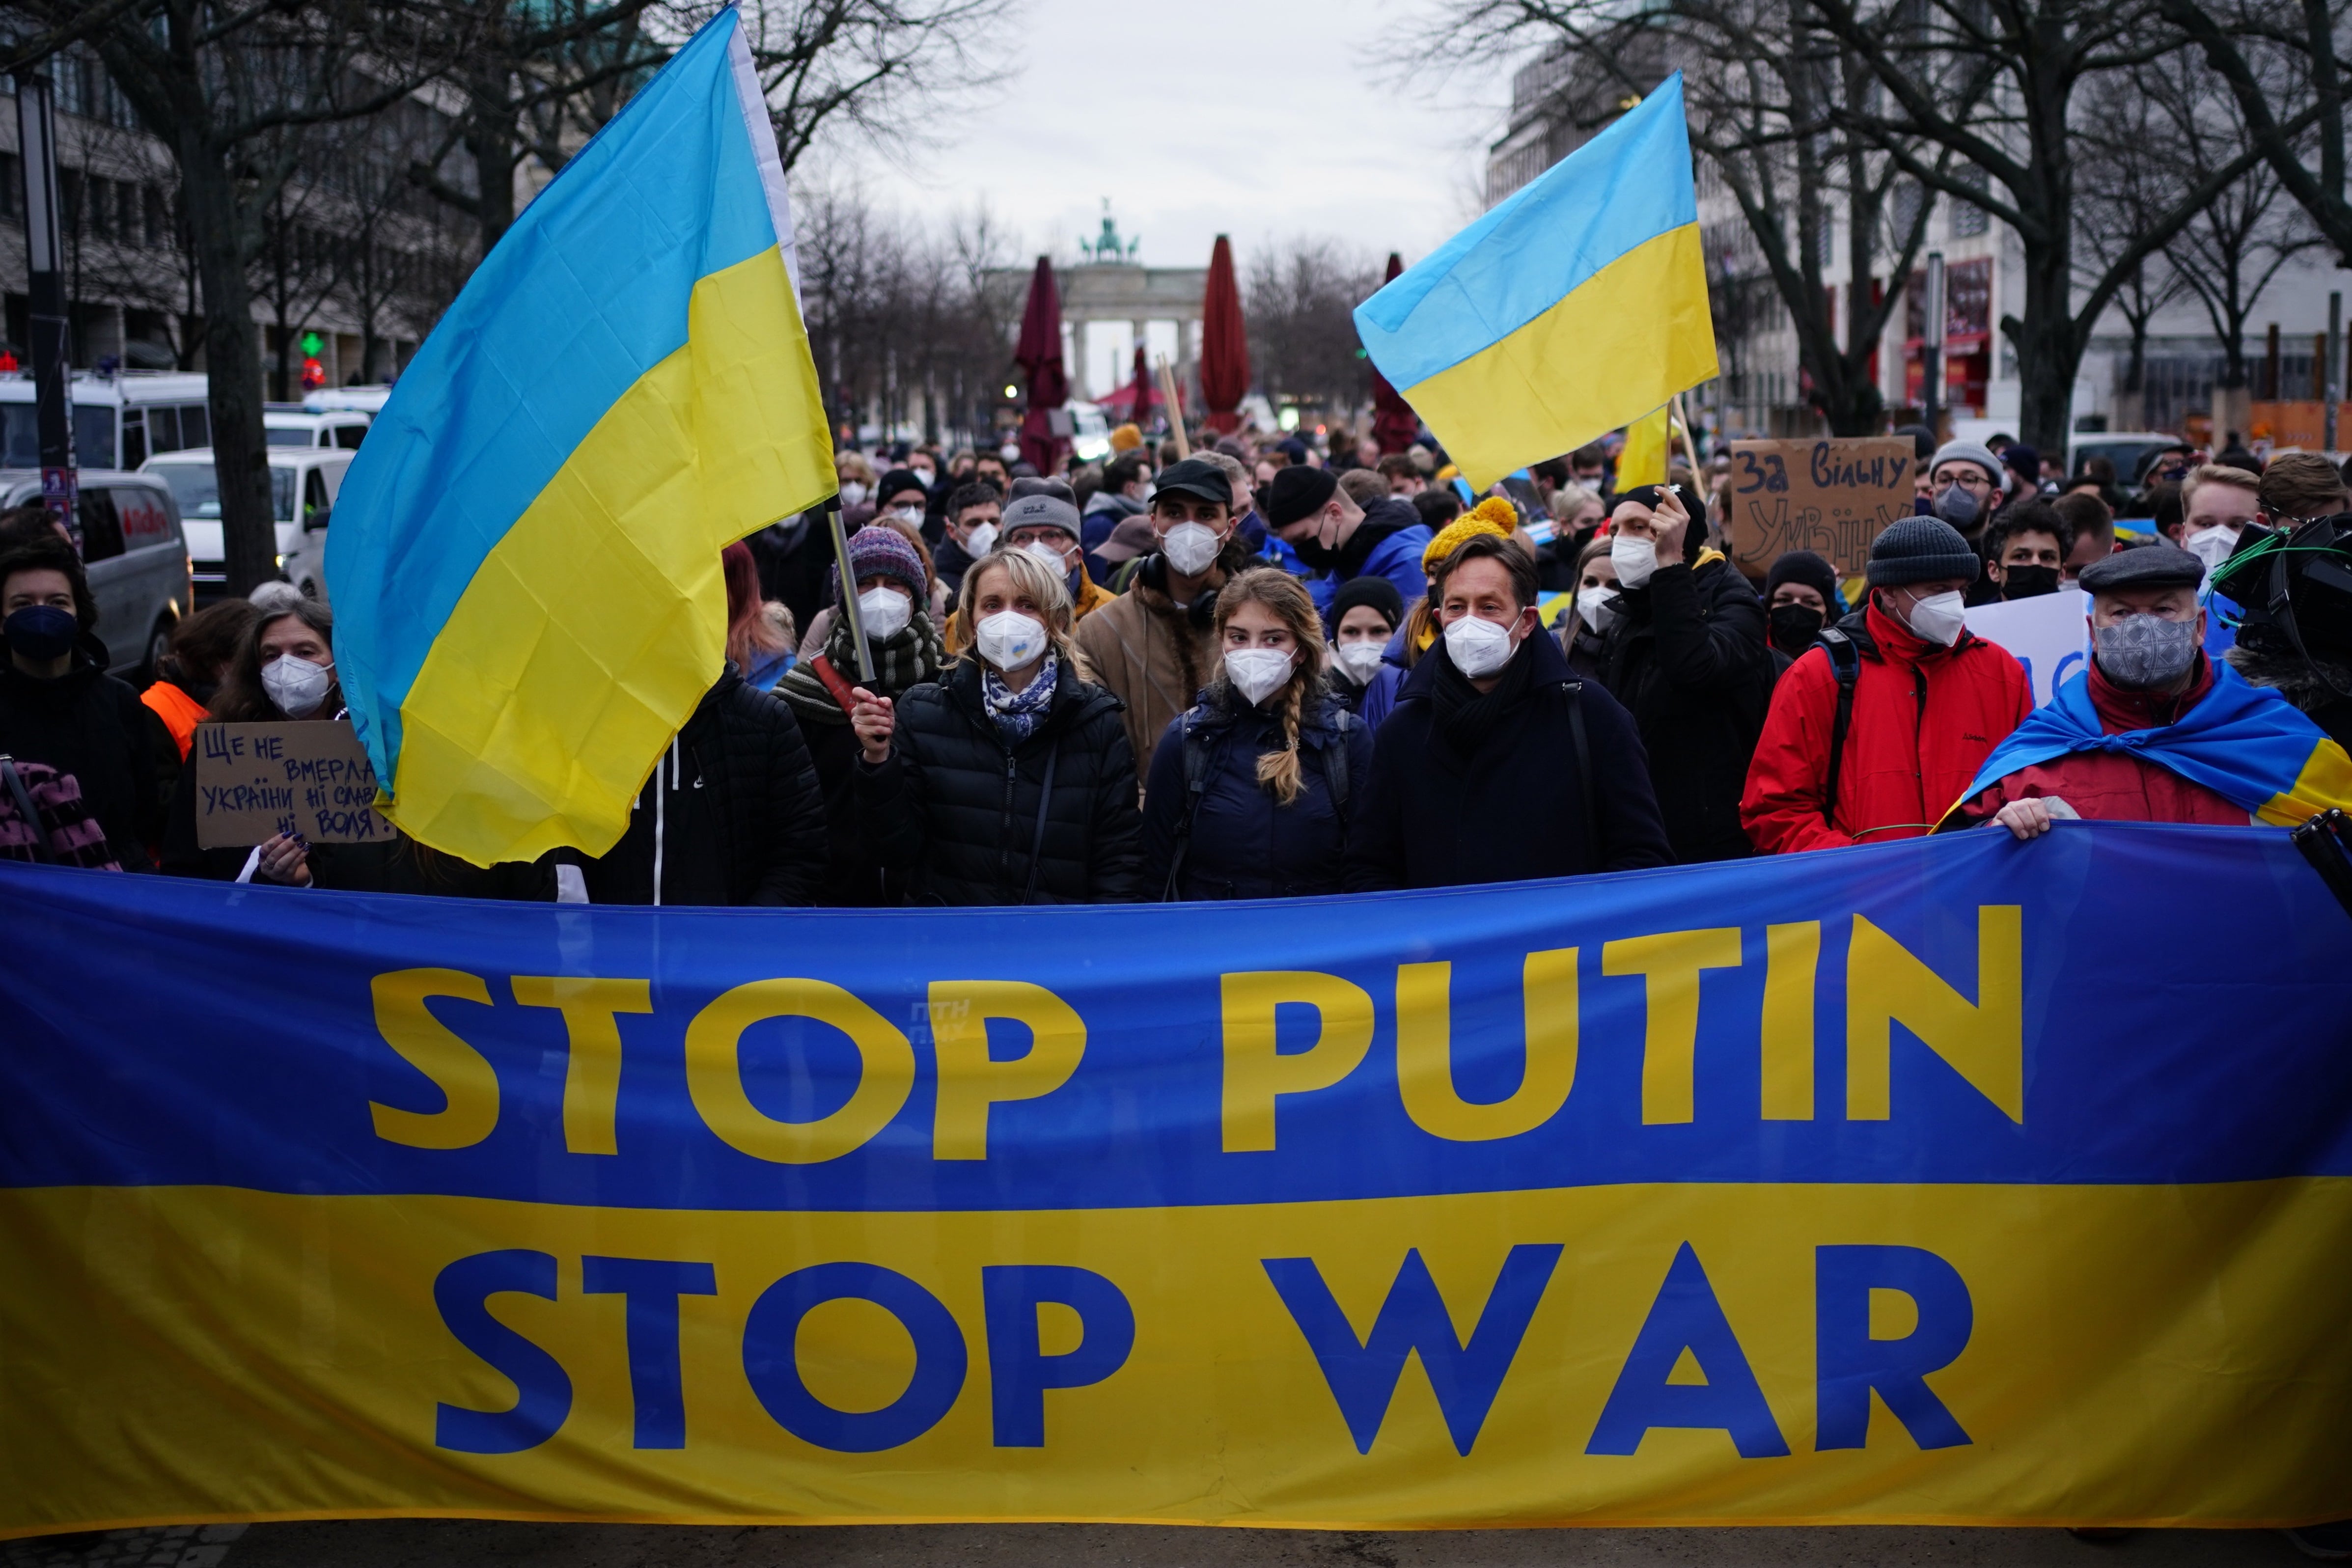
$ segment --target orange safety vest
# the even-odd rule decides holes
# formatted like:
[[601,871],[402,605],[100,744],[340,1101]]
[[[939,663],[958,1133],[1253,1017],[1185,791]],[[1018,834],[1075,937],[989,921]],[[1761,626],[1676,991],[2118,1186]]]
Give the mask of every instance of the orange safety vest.
[[142,695],[142,701],[162,718],[178,747],[182,760],[185,761],[191,749],[194,727],[205,717],[206,708],[174,685],[167,681],[158,680],[147,687]]

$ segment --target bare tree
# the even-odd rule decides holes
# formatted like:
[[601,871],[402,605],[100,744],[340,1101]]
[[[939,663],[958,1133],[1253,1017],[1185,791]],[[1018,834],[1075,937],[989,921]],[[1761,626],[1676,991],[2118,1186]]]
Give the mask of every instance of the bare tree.
[[1336,413],[1355,411],[1370,397],[1370,373],[1353,320],[1353,308],[1381,286],[1381,270],[1371,256],[1351,253],[1334,241],[1295,237],[1279,242],[1268,238],[1245,262],[1242,278],[1252,366],[1269,397],[1322,404]]
[[2178,182],[2141,229],[2116,245],[2105,267],[2086,280],[2080,267],[2082,201],[2077,159],[2089,116],[2085,88],[2104,76],[2145,68],[2179,45],[2153,7],[2161,0],[2011,0],[1991,6],[1976,0],[1801,0],[1813,22],[1867,68],[1878,91],[1840,109],[1834,122],[1884,152],[1910,177],[1981,208],[2016,232],[2021,243],[2022,308],[2000,319],[2020,367],[2021,435],[2042,450],[2062,450],[2068,439],[2071,389],[2099,319],[2147,257],[2161,250],[2263,156],[2256,149]]
[[[1893,198],[1904,169],[1874,143],[1839,131],[1841,115],[1876,94],[1867,64],[1810,16],[1805,0],[1664,0],[1632,8],[1606,0],[1464,0],[1433,28],[1427,42],[1460,61],[1492,61],[1539,45],[1565,62],[1578,86],[1567,107],[1593,129],[1652,90],[1677,66],[1688,66],[1685,87],[1694,155],[1736,204],[1746,224],[1754,273],[1779,294],[1815,405],[1836,434],[1870,434],[1883,424],[1883,398],[1872,371],[1885,325],[1900,300],[1896,287],[1874,287],[1884,257],[1894,277],[1906,277],[1927,230],[1926,203],[1898,212]],[[1848,282],[1843,313],[1829,281],[1842,235]]]
[[[374,113],[415,90],[448,63],[430,54],[416,21],[430,6],[385,7],[362,0],[141,0],[111,9],[86,35],[142,121],[173,153],[205,311],[211,428],[217,458],[228,582],[241,592],[277,572],[277,551],[262,416],[263,387],[247,269],[261,245],[265,215],[296,170],[299,141],[287,132]],[[85,0],[17,0],[15,9],[37,27],[59,31],[89,24]]]
[[[2221,190],[2181,231],[2168,251],[2172,271],[2199,300],[2224,351],[2219,388],[2242,405],[2249,382],[2245,348],[2246,325],[2263,293],[2287,263],[2324,244],[2307,215],[2286,195],[2285,187],[2267,163],[2257,163]],[[2136,74],[2133,89],[2159,125],[2141,144],[2143,152],[2175,182],[2242,159],[2250,143],[2226,94],[2197,55],[2184,49]],[[2233,407],[2231,416],[2243,418],[2247,411]],[[2223,414],[2217,393],[2216,418]]]
[[2343,266],[2352,266],[2352,192],[2347,191],[2346,62],[2347,0],[2152,0],[2158,14],[2197,50],[2236,105],[2244,133],[2292,199],[2302,207]]

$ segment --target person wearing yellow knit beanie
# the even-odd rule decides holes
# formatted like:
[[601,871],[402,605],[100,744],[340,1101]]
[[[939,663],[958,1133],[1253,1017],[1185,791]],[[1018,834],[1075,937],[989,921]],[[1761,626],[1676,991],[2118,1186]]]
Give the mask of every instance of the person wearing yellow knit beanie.
[[[1422,554],[1421,568],[1428,583],[1435,580],[1439,567],[1465,540],[1483,535],[1510,538],[1517,525],[1517,512],[1509,499],[1488,496],[1471,511],[1448,523],[1433,537]],[[1403,624],[1391,645],[1391,661],[1409,670],[1427,652],[1438,634],[1425,591],[1423,597],[1412,601]]]

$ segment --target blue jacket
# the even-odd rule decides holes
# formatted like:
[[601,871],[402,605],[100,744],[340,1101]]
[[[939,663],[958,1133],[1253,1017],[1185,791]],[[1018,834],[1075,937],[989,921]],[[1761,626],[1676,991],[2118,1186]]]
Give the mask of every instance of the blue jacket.
[[1427,594],[1427,578],[1422,567],[1422,556],[1434,537],[1408,503],[1392,499],[1376,500],[1366,511],[1365,522],[1359,528],[1389,529],[1372,543],[1368,553],[1351,570],[1346,563],[1349,552],[1342,548],[1340,567],[1307,577],[1307,582],[1318,612],[1328,619],[1331,604],[1339,586],[1358,576],[1379,576],[1393,583],[1407,604]]
[[[1191,801],[1186,763],[1187,747],[1203,748],[1206,769],[1175,896],[1185,901],[1321,895],[1340,891],[1347,821],[1360,800],[1373,762],[1370,730],[1328,695],[1300,728],[1303,792],[1286,806],[1256,779],[1257,757],[1282,746],[1279,718],[1256,708],[1234,714],[1233,689],[1221,680],[1208,690],[1202,704],[1171,720],[1154,753],[1144,810],[1147,897],[1162,897]],[[1330,782],[1333,755],[1344,749],[1348,792],[1344,805],[1335,804]]]
[[[1652,788],[1645,753],[1631,716],[1599,685],[1587,681],[1572,700],[1566,690],[1577,682],[1556,639],[1538,632],[1523,642],[1514,659],[1531,660],[1521,701],[1467,757],[1457,751],[1436,722],[1432,692],[1450,664],[1441,641],[1406,676],[1400,700],[1374,737],[1371,779],[1350,820],[1346,884],[1349,891],[1441,887],[1664,866],[1674,861]],[[1589,807],[1583,797],[1569,706],[1580,705],[1593,796]]]

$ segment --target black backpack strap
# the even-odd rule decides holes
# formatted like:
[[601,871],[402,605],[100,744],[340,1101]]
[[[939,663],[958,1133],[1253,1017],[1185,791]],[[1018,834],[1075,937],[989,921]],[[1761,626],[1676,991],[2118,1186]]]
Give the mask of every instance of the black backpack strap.
[[1178,902],[1180,883],[1198,811],[1202,805],[1210,762],[1209,747],[1196,736],[1194,725],[1187,721],[1181,734],[1187,795],[1178,825],[1167,883],[1163,888],[1162,902]]
[[32,854],[39,864],[56,864],[56,858],[48,840],[47,828],[11,757],[0,753],[0,788],[4,788],[26,822],[32,836]]
[[1042,847],[1046,826],[1059,750],[1058,739],[1048,747],[1046,764],[1041,788],[1041,794],[1031,854],[1031,867],[1023,902],[1026,905],[1034,902],[1042,864]]
[[1826,823],[1833,826],[1833,816],[1842,768],[1843,751],[1850,728],[1860,665],[1860,653],[1850,635],[1833,627],[1821,632],[1819,641],[1830,659],[1838,685],[1838,696],[1832,733],[1822,813]]
[[1348,740],[1352,732],[1365,727],[1359,716],[1335,705],[1331,710],[1335,737],[1334,744],[1326,748],[1325,776],[1327,788],[1344,835],[1350,785],[1350,773],[1348,754]]
[[1589,869],[1599,870],[1598,854],[1600,844],[1591,754],[1581,701],[1583,681],[1572,679],[1560,688],[1567,702],[1570,725],[1576,760],[1585,862]]

